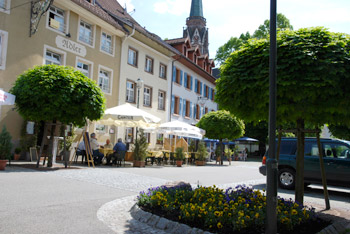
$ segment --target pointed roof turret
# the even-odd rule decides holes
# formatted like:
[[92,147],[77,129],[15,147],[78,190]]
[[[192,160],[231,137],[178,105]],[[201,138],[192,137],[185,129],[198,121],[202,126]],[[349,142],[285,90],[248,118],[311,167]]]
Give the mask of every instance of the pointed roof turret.
[[191,7],[190,17],[203,17],[203,13],[202,0],[192,0]]

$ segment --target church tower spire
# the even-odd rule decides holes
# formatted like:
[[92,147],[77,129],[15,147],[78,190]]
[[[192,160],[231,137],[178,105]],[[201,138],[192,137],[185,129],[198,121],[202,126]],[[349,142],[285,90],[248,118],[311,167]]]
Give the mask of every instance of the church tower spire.
[[203,17],[203,13],[202,0],[192,0],[191,8],[190,17]]
[[195,46],[199,46],[199,47],[201,54],[209,54],[209,50],[208,48],[209,44],[208,39],[208,30],[206,27],[206,19],[204,18],[202,0],[192,0],[191,4],[191,8],[190,15],[187,19],[186,22],[187,28],[184,29],[183,33],[183,37],[189,37],[191,42],[191,45],[195,47]]

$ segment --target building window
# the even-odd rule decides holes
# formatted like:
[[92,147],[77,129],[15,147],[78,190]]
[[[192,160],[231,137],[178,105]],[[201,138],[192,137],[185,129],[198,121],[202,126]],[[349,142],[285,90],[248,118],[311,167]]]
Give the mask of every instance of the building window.
[[186,109],[183,111],[185,111],[185,115],[186,117],[190,117],[190,111],[191,105],[190,101],[187,101],[186,99]]
[[112,35],[110,35],[104,32],[102,32],[101,39],[101,51],[103,51],[109,54],[113,54],[113,42]]
[[201,94],[202,92],[202,83],[198,80],[196,80],[195,83],[195,91],[197,94]]
[[181,74],[180,76],[181,71],[180,70],[176,68],[176,74],[175,79],[175,83],[180,84]]
[[135,88],[136,86],[134,82],[128,81],[127,82],[126,98],[126,101],[131,103],[135,103]]
[[185,83],[186,86],[185,87],[189,89],[192,89],[191,84],[191,76],[187,74],[185,75],[188,77],[185,78],[186,84]]
[[205,108],[205,114],[209,113],[208,112],[208,108],[206,106]]
[[165,110],[165,92],[163,91],[159,91],[158,94],[158,109],[161,110]]
[[179,114],[180,106],[180,98],[175,96],[174,110],[174,114],[178,114],[177,115]]
[[76,62],[77,66],[77,69],[86,76],[90,78],[91,80],[92,78],[92,63],[87,61],[87,60],[79,58],[78,57]]
[[12,0],[0,0],[0,12],[4,12],[9,14],[10,12],[10,1]]
[[160,64],[159,77],[165,79],[166,79],[166,76],[167,66],[163,64]]
[[136,67],[137,67],[138,52],[135,50],[131,48],[129,48],[128,53],[128,64],[132,65]]
[[93,45],[93,26],[90,24],[86,22],[81,20],[80,22],[79,31],[79,40],[82,42],[87,44],[91,46]]
[[214,89],[211,89],[212,94],[211,95],[211,100],[215,101],[214,100],[215,93]]
[[144,92],[143,105],[146,106],[151,107],[152,101],[151,103],[152,97],[152,88],[148,87],[144,87]]
[[0,68],[1,70],[5,70],[7,49],[8,33],[4,31],[0,30]]
[[144,135],[147,141],[147,143],[150,143],[150,133],[144,133]]
[[196,106],[196,119],[200,119],[200,111],[201,109],[199,105],[197,103]]
[[163,145],[163,143],[164,135],[162,134],[157,133],[156,138],[157,136],[156,140],[156,144],[160,144]]
[[206,85],[204,85],[204,97],[208,98],[209,96],[209,87]]
[[146,55],[145,67],[145,71],[151,73],[153,73],[153,61],[155,61],[151,58],[147,56]]
[[133,128],[127,127],[125,133],[125,142],[128,143],[132,143],[133,141],[134,130]]
[[45,59],[45,64],[49,64],[62,65],[62,55],[51,51],[47,49]]
[[110,93],[110,90],[111,72],[107,71],[103,69],[100,69],[99,73],[99,77],[98,82],[99,86],[103,92],[108,93]]
[[65,16],[65,11],[61,9],[54,6],[51,6],[49,10],[49,15],[48,26],[53,29],[57,30],[63,33],[66,31]]

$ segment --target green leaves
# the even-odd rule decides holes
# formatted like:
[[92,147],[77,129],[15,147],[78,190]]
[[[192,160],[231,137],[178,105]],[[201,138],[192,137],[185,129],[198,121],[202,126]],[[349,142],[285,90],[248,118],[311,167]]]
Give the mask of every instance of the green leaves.
[[105,99],[99,87],[91,80],[78,71],[71,67],[52,65],[43,65],[30,69],[19,76],[10,92],[16,96],[16,108],[21,115],[26,119],[37,121],[44,121],[57,120],[63,123],[81,126],[85,124],[86,119],[95,120],[100,119],[104,113],[105,105]]
[[211,139],[227,139],[232,140],[243,136],[244,132],[244,123],[240,120],[231,114],[227,111],[220,110],[215,112],[210,112],[204,115],[197,124],[197,127],[204,129],[206,132],[205,136]]
[[[277,121],[281,124],[288,122],[295,122],[299,117],[307,122],[316,125],[321,125],[325,123],[343,123],[350,124],[350,111],[348,107],[350,103],[348,96],[350,92],[350,44],[348,35],[337,33],[332,33],[321,27],[316,28],[302,29],[296,31],[279,31],[277,39],[278,50],[277,79]],[[217,80],[217,91],[215,99],[219,104],[220,108],[228,110],[247,122],[268,121],[269,83],[269,40],[263,39],[261,40],[251,40],[244,44],[241,49],[232,53],[221,67],[221,78]]]

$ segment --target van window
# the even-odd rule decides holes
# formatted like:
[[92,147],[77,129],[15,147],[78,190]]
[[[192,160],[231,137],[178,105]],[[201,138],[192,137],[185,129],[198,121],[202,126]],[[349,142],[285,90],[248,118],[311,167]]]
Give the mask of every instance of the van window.
[[330,158],[350,158],[350,148],[346,145],[341,144],[337,143],[327,143],[323,144],[324,147],[325,157]]
[[304,151],[304,155],[307,156],[319,156],[319,154],[317,142],[305,142]]
[[[296,146],[296,141],[281,141],[280,154],[290,155],[294,155],[295,154]],[[276,146],[277,148],[277,143]]]

